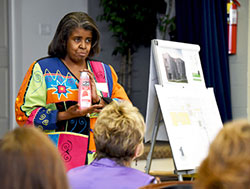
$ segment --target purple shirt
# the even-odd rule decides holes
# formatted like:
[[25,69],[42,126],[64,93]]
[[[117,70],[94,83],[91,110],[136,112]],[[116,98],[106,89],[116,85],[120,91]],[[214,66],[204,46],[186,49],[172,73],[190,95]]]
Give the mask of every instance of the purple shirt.
[[154,177],[133,168],[122,166],[111,160],[106,158],[98,160],[94,160],[90,165],[81,166],[70,170],[68,173],[69,182],[72,189],[78,189],[82,188],[91,189],[114,189],[112,188],[119,189],[133,189],[152,183],[155,179]]

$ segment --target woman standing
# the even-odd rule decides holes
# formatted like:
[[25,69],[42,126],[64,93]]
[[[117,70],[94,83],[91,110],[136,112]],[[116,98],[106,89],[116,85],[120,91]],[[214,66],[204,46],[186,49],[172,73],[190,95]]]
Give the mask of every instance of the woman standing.
[[[95,150],[92,131],[100,109],[108,102],[121,99],[125,100],[129,100],[126,93],[121,85],[117,83],[118,78],[112,66],[103,63],[99,61],[95,61],[90,59],[100,51],[99,43],[100,33],[94,21],[86,13],[80,12],[72,12],[63,17],[58,26],[53,39],[48,49],[49,57],[43,58],[36,61],[31,65],[24,79],[16,99],[16,118],[17,122],[20,126],[29,125],[33,125],[42,129],[47,132],[64,131],[79,133],[84,134],[89,136],[88,152],[92,155]],[[79,109],[78,100],[78,85],[80,77],[80,71],[87,71],[91,81],[92,106],[81,110]]]

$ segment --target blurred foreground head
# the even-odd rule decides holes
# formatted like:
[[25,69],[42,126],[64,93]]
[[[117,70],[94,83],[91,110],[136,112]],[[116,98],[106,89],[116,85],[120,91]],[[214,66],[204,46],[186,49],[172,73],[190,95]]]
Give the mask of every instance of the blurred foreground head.
[[37,128],[25,127],[17,128],[10,132],[5,135],[1,141],[0,146],[0,162],[1,188],[30,189],[68,189],[68,182],[66,176],[65,168],[60,155],[55,146],[45,134]]
[[96,146],[97,159],[106,158],[112,159],[118,163],[123,165],[131,161],[135,158],[140,156],[143,151],[143,140],[145,128],[145,125],[143,117],[137,108],[133,106],[130,102],[124,101],[119,103],[114,101],[105,107],[101,112],[99,116],[95,125],[94,133],[94,137]]
[[201,165],[198,171],[198,177],[196,180],[196,188],[211,189],[229,189],[238,188],[243,189],[250,188],[250,123],[246,120],[237,120],[228,123],[224,125],[224,127],[218,134],[212,143],[210,147],[208,155]]

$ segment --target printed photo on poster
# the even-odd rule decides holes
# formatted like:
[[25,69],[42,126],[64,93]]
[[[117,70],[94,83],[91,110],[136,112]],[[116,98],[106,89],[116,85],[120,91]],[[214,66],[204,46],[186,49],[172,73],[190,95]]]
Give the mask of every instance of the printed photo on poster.
[[170,54],[166,52],[162,55],[164,63],[164,65],[168,81],[171,82],[175,82],[186,83],[188,82],[187,79],[186,73],[185,62],[180,58],[179,57],[175,58],[171,56],[170,55]]
[[162,40],[154,39],[151,44],[153,51],[153,55],[158,77],[159,84],[166,85],[172,85],[191,86],[195,86],[204,88],[205,84],[201,64],[199,54],[200,48],[198,45]]

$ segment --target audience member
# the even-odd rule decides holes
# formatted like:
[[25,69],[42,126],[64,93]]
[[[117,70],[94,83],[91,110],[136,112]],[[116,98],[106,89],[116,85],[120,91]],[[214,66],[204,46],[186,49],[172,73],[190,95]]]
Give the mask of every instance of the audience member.
[[6,134],[3,138],[0,143],[0,170],[1,180],[0,184],[2,189],[69,189],[64,165],[61,159],[61,157],[53,143],[52,143],[44,133],[37,128],[32,128],[24,127],[22,128],[18,128]]
[[225,124],[223,129],[219,132],[215,139],[212,143],[209,150],[208,156],[205,158],[200,167],[197,174],[197,178],[195,181],[195,188],[210,189],[246,189],[250,188],[250,123],[245,120],[237,120]]
[[142,154],[144,149],[143,140],[145,128],[144,120],[137,108],[130,103],[126,101],[119,103],[114,101],[103,109],[100,114],[95,125],[94,134],[94,138],[96,146],[96,156],[94,161],[90,165],[78,167],[70,170],[68,173],[69,182],[72,189],[81,188],[95,189],[102,188],[135,188],[156,182],[156,179],[152,176],[130,167],[133,160]]

